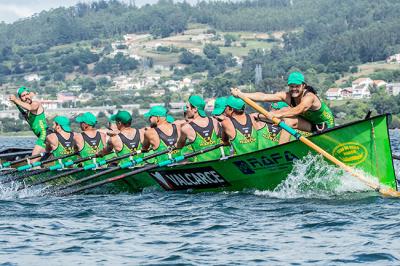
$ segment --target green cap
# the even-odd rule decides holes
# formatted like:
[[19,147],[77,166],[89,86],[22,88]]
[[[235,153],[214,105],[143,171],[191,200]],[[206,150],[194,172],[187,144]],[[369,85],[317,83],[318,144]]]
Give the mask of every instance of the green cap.
[[120,122],[124,124],[131,124],[132,120],[132,116],[131,115],[128,111],[120,110],[116,113],[118,114],[112,115],[109,119],[109,121],[113,121]]
[[231,96],[228,97],[226,105],[232,107],[232,108],[237,110],[241,110],[245,108],[245,102],[240,98],[235,97],[231,95]]
[[144,114],[144,117],[150,117],[154,116],[159,117],[166,117],[168,112],[166,108],[162,106],[153,106],[148,112]]
[[197,108],[197,110],[200,116],[205,117],[206,115],[205,111],[204,111],[206,104],[202,97],[197,95],[193,95],[189,97],[189,100],[188,100],[191,105]]
[[64,116],[57,116],[54,118],[54,122],[58,124],[65,132],[71,132],[70,123],[70,122],[69,118],[68,118]]
[[168,123],[172,123],[176,120],[170,115],[167,115],[166,120]]
[[97,118],[92,113],[88,112],[85,113],[80,115],[75,119],[76,122],[81,123],[85,123],[91,126],[94,126],[97,122]]
[[212,111],[212,115],[220,115],[225,111],[227,104],[227,97],[220,97],[216,99],[214,105],[214,110]]
[[300,85],[304,83],[304,77],[302,73],[298,72],[293,72],[289,75],[288,80],[288,85],[294,84],[295,85]]
[[289,106],[286,102],[282,101],[278,102],[276,102],[271,104],[271,107],[274,109],[279,110],[286,107],[290,107]]
[[20,98],[23,92],[28,92],[29,94],[30,90],[30,89],[23,86],[24,87],[20,87],[17,91],[17,94]]

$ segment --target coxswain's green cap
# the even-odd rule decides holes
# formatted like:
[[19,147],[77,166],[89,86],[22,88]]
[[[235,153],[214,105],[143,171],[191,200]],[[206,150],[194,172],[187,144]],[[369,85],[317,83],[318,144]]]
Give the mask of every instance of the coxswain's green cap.
[[281,102],[276,102],[271,104],[271,107],[276,110],[279,110],[286,107],[290,107],[289,106],[286,102],[280,101]]
[[29,94],[30,90],[30,89],[23,86],[24,87],[20,87],[17,91],[18,98],[19,96],[20,98],[23,92],[28,92]]
[[231,96],[228,97],[227,102],[226,104],[234,109],[239,110],[241,110],[245,108],[245,102],[240,98],[235,97],[231,95]]
[[214,104],[214,108],[212,112],[212,115],[220,115],[225,111],[227,104],[227,97],[220,97],[216,99]]
[[201,96],[195,95],[191,95],[193,96],[190,96],[188,101],[192,106],[196,107],[198,112],[201,117],[205,117],[206,115],[205,111],[204,111],[206,104],[204,100]]
[[97,118],[92,113],[88,112],[85,113],[80,115],[75,119],[76,122],[81,123],[85,123],[91,126],[95,126],[95,125],[97,122]]
[[69,118],[68,118],[64,116],[57,116],[54,118],[54,122],[59,125],[60,125],[61,128],[66,132],[71,132],[70,123],[70,122]]
[[156,117],[167,117],[167,112],[168,112],[166,108],[162,106],[153,106],[148,112],[144,114],[144,117],[148,118],[149,117],[155,116]]
[[166,120],[168,123],[172,123],[176,120],[170,115],[167,115]]
[[132,120],[132,116],[131,115],[128,111],[120,110],[116,113],[117,114],[111,116],[109,119],[111,121],[121,122],[123,124],[131,124]]
[[289,75],[288,80],[288,85],[292,85],[292,84],[296,85],[300,85],[304,83],[305,80],[303,74],[299,72],[293,72]]

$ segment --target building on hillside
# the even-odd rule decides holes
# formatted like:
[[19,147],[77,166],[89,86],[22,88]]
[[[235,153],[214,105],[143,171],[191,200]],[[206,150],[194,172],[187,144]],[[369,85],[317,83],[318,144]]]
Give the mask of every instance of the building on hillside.
[[329,100],[338,100],[342,99],[342,95],[341,93],[342,89],[340,88],[329,88],[326,93],[326,98]]
[[76,101],[77,99],[77,97],[71,92],[66,91],[62,91],[57,94],[57,100],[62,101],[60,102]]
[[39,100],[45,110],[52,110],[57,109],[62,107],[62,101],[56,100],[49,100],[41,99]]
[[24,76],[24,80],[25,80],[29,82],[38,81],[40,81],[42,77],[37,74],[29,74],[31,75],[26,75]]
[[341,95],[342,99],[351,99],[352,97],[352,88],[350,87],[345,88],[341,89]]
[[400,83],[389,83],[388,85],[387,83],[386,89],[388,94],[395,96],[399,94],[400,94]]
[[86,102],[94,98],[94,95],[90,93],[81,93],[78,97],[78,99],[82,102]]
[[388,83],[382,80],[373,80],[373,85],[375,88],[379,88],[383,87],[381,88],[386,88],[387,84]]
[[373,80],[369,78],[358,78],[352,82],[352,97],[353,99],[357,99],[370,98],[370,88],[373,87]]
[[400,64],[400,52],[399,54],[395,54],[391,56],[389,56],[386,60],[387,63],[395,63]]
[[80,85],[71,85],[73,86],[69,86],[68,89],[69,91],[80,92],[82,91],[82,86]]

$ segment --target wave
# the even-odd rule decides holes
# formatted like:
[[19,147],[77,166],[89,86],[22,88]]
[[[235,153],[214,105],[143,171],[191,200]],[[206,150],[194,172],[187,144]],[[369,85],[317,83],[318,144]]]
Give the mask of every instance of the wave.
[[[312,155],[311,153],[301,159],[295,162],[292,171],[285,180],[272,191],[255,191],[256,195],[266,196],[280,198],[324,198],[322,199],[331,198],[340,194],[344,194],[350,192],[356,192],[371,191],[371,189],[359,180],[339,168],[329,164],[321,155]],[[375,180],[377,178],[371,178]]]

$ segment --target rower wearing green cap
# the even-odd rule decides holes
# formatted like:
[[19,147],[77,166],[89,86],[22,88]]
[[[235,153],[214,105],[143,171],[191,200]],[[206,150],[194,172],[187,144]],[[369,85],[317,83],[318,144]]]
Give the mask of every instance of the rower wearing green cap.
[[[222,129],[221,122],[227,117],[226,113],[227,107],[227,97],[220,97],[215,99],[214,103],[214,107],[212,113],[213,118],[217,120],[218,122],[218,136],[220,139],[221,143],[223,143],[222,138]],[[220,150],[223,158],[229,155],[233,155],[233,150],[232,146],[228,145],[227,145],[220,147]]]
[[[169,147],[175,147],[178,139],[180,135],[180,125],[172,124],[167,121],[168,112],[166,108],[162,106],[153,106],[148,112],[144,114],[144,117],[148,119],[150,124],[150,128],[145,131],[142,149],[147,152],[150,151],[150,153],[157,152],[165,150]],[[163,155],[159,156],[154,160],[150,161],[155,163],[162,161],[179,155],[181,153],[177,150],[175,150],[170,153]]]
[[227,100],[227,107],[226,113],[228,118],[222,121],[221,123],[223,131],[222,132],[222,140],[225,142],[230,142],[233,147],[236,156],[237,155],[251,152],[257,150],[258,146],[257,141],[257,127],[254,118],[249,115],[245,113],[245,102],[241,99],[233,96],[229,96]]
[[[56,116],[53,121],[53,133],[47,135],[46,140],[46,152],[51,152],[54,157],[59,157],[65,155],[71,154],[75,152],[75,145],[74,134],[71,130],[69,117],[61,116]],[[72,156],[62,160],[64,162],[72,160],[72,161],[76,159],[76,156]]]
[[138,152],[138,154],[131,158],[127,158],[119,161],[120,164],[122,164],[129,161],[133,158],[139,158],[143,157],[141,153],[142,144],[144,137],[144,129],[136,129],[131,127],[132,121],[132,116],[128,111],[120,110],[116,114],[111,116],[109,120],[114,121],[119,133],[115,135],[110,136],[106,146],[98,155],[103,156],[112,152],[115,151],[117,156],[121,156],[130,153],[134,152]]
[[[278,102],[282,101],[289,105],[289,108],[282,109],[273,113],[275,117],[283,119],[286,124],[293,128],[309,132],[314,132],[316,133],[324,131],[326,129],[334,127],[334,117],[332,112],[326,104],[318,97],[315,89],[307,84],[302,73],[298,72],[292,72],[288,78],[288,82],[289,91],[282,91],[274,94],[256,93],[244,93],[235,88],[231,89],[231,93],[236,96],[245,96],[255,101],[274,102]],[[290,134],[282,130],[279,143],[287,143],[290,139]]]
[[[31,128],[33,132],[38,138],[35,144],[35,146],[32,152],[32,155],[36,155],[41,153],[45,151],[46,146],[45,142],[47,133],[47,124],[45,116],[44,109],[40,102],[32,100],[35,94],[28,88],[24,87],[20,87],[17,91],[17,96],[13,95],[9,95],[9,100],[15,104]],[[36,162],[40,158],[31,160]]]
[[[206,104],[202,97],[197,95],[190,96],[186,105],[188,118],[192,120],[188,123],[182,125],[180,137],[177,144],[177,148],[182,148],[187,145],[190,146],[192,151],[198,151],[203,149],[220,143],[220,139],[218,136],[218,122],[213,118],[206,116],[205,109]],[[221,153],[219,149],[202,154],[191,159],[189,161],[198,162],[217,159],[221,158]]]
[[[263,149],[271,147],[276,145],[279,143],[279,139],[281,128],[273,123],[273,122],[266,118],[262,115],[258,113],[253,113],[252,115],[255,119],[257,123],[258,145],[258,149]],[[275,103],[272,103],[270,107],[271,107],[271,111],[278,110],[283,108],[287,108],[289,106],[284,102],[279,102]]]
[[[76,133],[74,137],[76,144],[77,150],[79,151],[79,155],[83,158],[96,155],[100,151],[104,148],[106,141],[106,134],[99,132],[95,127],[97,123],[97,119],[96,116],[89,112],[80,115],[76,117],[75,121],[80,124],[80,127],[82,131],[81,133]],[[82,164],[85,165],[92,163],[93,162],[87,161]]]

